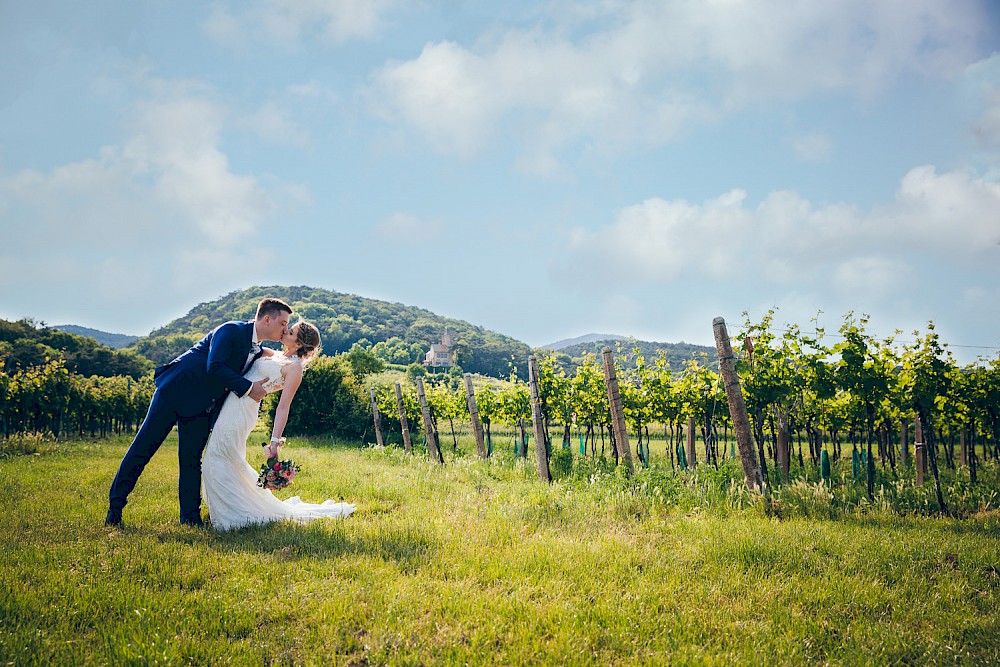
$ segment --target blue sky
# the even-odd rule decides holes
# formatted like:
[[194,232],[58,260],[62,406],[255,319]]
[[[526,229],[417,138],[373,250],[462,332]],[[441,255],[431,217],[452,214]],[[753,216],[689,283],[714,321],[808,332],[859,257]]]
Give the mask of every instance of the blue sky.
[[1000,17],[996,3],[972,0],[843,1],[711,0],[488,2],[376,0],[118,1],[0,3],[0,227],[7,242],[0,246],[0,318],[25,317],[140,335],[234,289],[267,284],[309,285],[419,306],[494,329],[536,345],[597,330],[651,340],[711,343],[711,318],[722,315],[733,324],[777,306],[779,322],[820,323],[835,331],[845,312],[869,313],[874,333],[909,332],[931,320],[961,358],[995,354],[1000,344]]

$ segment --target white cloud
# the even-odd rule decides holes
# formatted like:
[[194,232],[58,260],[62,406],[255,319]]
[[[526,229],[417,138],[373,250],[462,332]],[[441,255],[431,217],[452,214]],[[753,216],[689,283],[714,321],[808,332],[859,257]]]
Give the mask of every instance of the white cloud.
[[573,229],[569,238],[569,260],[555,273],[565,281],[571,266],[582,262],[594,268],[589,274],[592,284],[676,284],[681,278],[761,284],[820,286],[830,280],[848,290],[867,284],[886,294],[899,287],[901,278],[913,276],[917,269],[914,253],[933,257],[935,272],[949,266],[967,268],[980,265],[984,271],[996,271],[1000,239],[1000,186],[964,172],[937,173],[932,167],[918,167],[904,175],[894,201],[865,211],[845,205],[814,206],[795,192],[774,192],[755,208],[746,206],[746,194],[738,189],[700,204],[654,198],[622,210],[611,224],[596,230]]
[[[397,64],[386,68],[378,76],[378,85],[387,93],[393,107],[410,123],[420,128],[439,149],[461,155],[470,155],[482,147],[498,115],[506,105],[494,95],[503,94],[489,85],[489,62],[450,42],[427,46],[416,60]],[[390,109],[380,108],[385,115]]]
[[255,232],[272,207],[270,199],[254,177],[234,174],[230,171],[227,157],[218,146],[225,110],[195,87],[182,83],[164,83],[154,97],[138,104],[135,116],[135,132],[121,151],[122,157],[136,176],[148,174],[154,179],[154,192],[159,204],[174,210],[191,223],[203,238],[220,245],[232,245]]
[[846,301],[863,294],[865,298],[886,299],[905,291],[907,286],[916,282],[918,270],[901,258],[878,256],[862,256],[847,259],[834,268],[832,280],[834,286]]
[[353,39],[371,38],[382,25],[383,18],[395,4],[395,0],[258,0],[252,3],[234,3],[232,10],[228,4],[217,4],[201,27],[210,38],[225,46],[244,49],[255,43],[275,43],[289,47],[299,45],[304,39],[315,36],[326,42],[338,44]]
[[246,118],[243,123],[258,136],[271,143],[282,145],[289,145],[301,148],[307,147],[309,143],[309,131],[291,118],[288,110],[275,101],[266,101],[257,111]]
[[258,250],[259,231],[274,209],[270,194],[254,176],[234,173],[219,143],[226,112],[205,88],[191,83],[152,81],[149,95],[132,109],[130,136],[120,145],[103,147],[98,157],[56,167],[48,171],[26,170],[0,176],[0,222],[7,236],[0,258],[5,267],[16,268],[11,279],[80,303],[93,303],[93,292],[118,309],[125,309],[137,299],[180,289],[190,291],[201,281],[224,275],[240,266],[248,267],[238,281],[240,285],[254,275],[251,265],[271,255],[267,249]]
[[948,254],[959,261],[988,252],[995,252],[1000,244],[1000,183],[978,178],[967,172],[950,172],[938,174],[933,167],[926,166],[912,169],[903,179],[894,204],[876,212],[875,223],[885,228],[888,233],[885,240],[913,248]]
[[[533,28],[488,35],[470,47],[447,41],[427,44],[416,59],[388,64],[374,77],[375,106],[381,113],[412,125],[440,150],[468,156],[481,149],[501,129],[507,129],[534,154],[523,162],[540,173],[554,172],[545,151],[557,151],[575,140],[602,151],[661,144],[689,128],[762,101],[796,99],[819,92],[845,91],[874,96],[904,73],[938,76],[954,76],[969,62],[983,27],[978,5],[944,5],[932,0],[873,4],[865,0],[782,2],[664,2],[639,0],[589,5],[585,13],[555,2],[548,17],[550,28]],[[815,141],[810,154],[824,151]]]

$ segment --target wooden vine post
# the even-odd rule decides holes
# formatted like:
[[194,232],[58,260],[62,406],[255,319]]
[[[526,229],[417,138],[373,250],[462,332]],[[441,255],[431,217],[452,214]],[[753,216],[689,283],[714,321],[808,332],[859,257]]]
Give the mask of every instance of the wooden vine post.
[[924,442],[922,423],[918,415],[914,420],[915,441],[914,445],[915,455],[916,481],[916,486],[921,486],[924,484],[927,464],[926,446]]
[[545,441],[545,431],[538,385],[538,374],[536,358],[532,355],[528,361],[530,399],[535,439],[536,464],[538,476],[542,481],[551,482],[551,478]]
[[747,410],[735,366],[735,360],[724,318],[718,317],[713,320],[714,335],[719,361],[719,366],[736,437],[738,450],[745,476],[745,480],[748,488],[755,491],[764,492],[764,485],[761,470],[755,454]]
[[464,378],[466,393],[467,404],[472,424],[477,447],[480,458],[484,459],[488,457],[488,451],[486,446],[482,424],[479,415],[470,373],[465,373]]
[[778,462],[783,480],[787,481],[790,473],[790,438],[788,426],[787,415],[782,411],[778,411],[778,419],[776,439],[777,443],[777,452]]
[[425,392],[422,378],[418,376],[415,379],[421,411],[425,435],[429,451],[433,459],[440,463],[444,463],[442,454],[438,446],[437,435],[433,425]]
[[375,387],[370,387],[370,394],[372,409],[377,444],[380,448],[385,446],[384,436],[382,432],[380,414],[378,410]]
[[396,399],[405,451],[409,453],[412,451],[412,445],[409,427],[405,409],[405,405],[403,400],[402,391],[400,383],[395,383],[395,391]]
[[626,473],[630,477],[634,476],[634,467],[632,459],[619,388],[614,362],[613,353],[610,347],[605,346],[602,351],[603,366],[612,418],[612,425],[616,449],[620,460],[626,467]]
[[694,417],[689,417],[687,423],[686,436],[687,462],[690,467],[694,467],[697,465],[696,442],[696,426]]

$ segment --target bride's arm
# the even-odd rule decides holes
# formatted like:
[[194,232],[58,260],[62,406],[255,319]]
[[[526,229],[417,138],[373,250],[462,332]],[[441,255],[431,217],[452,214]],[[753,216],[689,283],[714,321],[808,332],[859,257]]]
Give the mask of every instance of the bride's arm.
[[296,362],[287,365],[283,388],[279,399],[279,403],[275,413],[271,440],[269,446],[269,456],[276,457],[278,444],[281,440],[283,432],[288,420],[290,404],[301,382],[303,369],[301,363]]

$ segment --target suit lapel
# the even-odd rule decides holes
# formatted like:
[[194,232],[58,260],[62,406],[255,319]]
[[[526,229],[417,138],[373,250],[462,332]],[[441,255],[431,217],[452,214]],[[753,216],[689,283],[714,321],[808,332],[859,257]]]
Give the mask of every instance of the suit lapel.
[[245,361],[240,374],[245,374],[253,364],[262,354],[262,349],[258,350],[250,360],[245,362],[247,355],[251,352],[253,343],[252,342],[254,327],[254,322],[252,321],[247,322],[246,333],[246,341],[241,359]]

